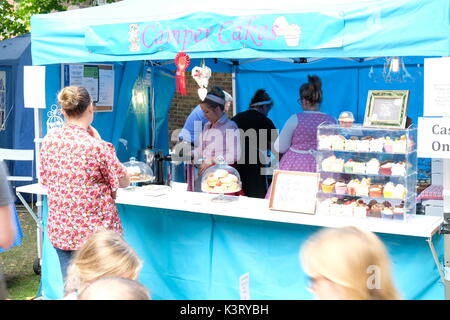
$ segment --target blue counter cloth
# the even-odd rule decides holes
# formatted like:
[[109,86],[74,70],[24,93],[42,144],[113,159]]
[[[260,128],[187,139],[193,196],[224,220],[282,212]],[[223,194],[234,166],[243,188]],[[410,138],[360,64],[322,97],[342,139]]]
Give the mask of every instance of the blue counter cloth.
[[[320,229],[316,227],[219,216],[126,205],[118,205],[120,215],[124,228],[125,239],[137,252],[144,262],[139,281],[151,290],[152,299],[202,299],[239,299],[240,275],[250,272],[250,299],[283,299],[287,300],[312,299],[312,294],[307,289],[307,279],[300,266],[299,257],[300,248],[307,238]],[[439,273],[431,252],[425,238],[409,237],[385,234],[378,234],[386,246],[392,261],[394,282],[405,299],[444,299],[444,287],[440,280]],[[45,235],[41,284],[43,294],[46,299],[57,299],[62,297],[62,282],[56,253]],[[439,259],[443,262],[443,236],[436,235],[433,240]]]

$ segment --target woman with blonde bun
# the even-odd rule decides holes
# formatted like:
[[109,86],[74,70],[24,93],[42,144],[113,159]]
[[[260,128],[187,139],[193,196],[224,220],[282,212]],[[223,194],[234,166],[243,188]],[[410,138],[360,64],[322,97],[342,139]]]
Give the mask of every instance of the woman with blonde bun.
[[118,277],[133,280],[137,280],[140,271],[143,263],[137,254],[117,232],[107,230],[103,230],[96,233],[91,236],[78,251],[76,251],[68,268],[67,277],[65,287],[66,299],[76,298],[78,293],[83,291],[89,284],[101,278],[108,277]]
[[62,89],[58,95],[58,100],[67,123],[61,128],[54,129],[47,134],[43,140],[40,156],[40,183],[48,187],[48,236],[58,255],[62,274],[65,279],[67,266],[74,251],[80,248],[87,239],[95,232],[100,229],[107,229],[122,233],[122,227],[114,200],[118,187],[128,187],[129,183],[126,169],[117,158],[114,148],[112,144],[102,140],[96,129],[92,127],[94,112],[94,104],[86,88],[75,86],[70,86]]
[[308,239],[301,251],[301,264],[310,281],[310,289],[318,300],[398,300],[400,296],[392,281],[390,261],[385,247],[379,238],[373,233],[361,230],[355,227],[345,227],[333,229],[323,229]]

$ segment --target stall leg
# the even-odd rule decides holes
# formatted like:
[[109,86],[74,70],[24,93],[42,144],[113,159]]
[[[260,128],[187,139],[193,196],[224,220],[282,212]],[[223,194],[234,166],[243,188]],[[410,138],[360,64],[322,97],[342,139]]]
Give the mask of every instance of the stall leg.
[[444,238],[444,268],[446,275],[444,283],[445,285],[445,295],[447,300],[450,300],[450,237],[450,193],[450,159],[444,159],[443,162],[443,208],[444,224],[443,228]]

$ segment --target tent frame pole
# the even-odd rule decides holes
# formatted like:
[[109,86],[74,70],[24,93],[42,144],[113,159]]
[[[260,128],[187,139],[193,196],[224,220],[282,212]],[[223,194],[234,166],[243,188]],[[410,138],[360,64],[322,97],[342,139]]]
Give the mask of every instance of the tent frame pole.
[[236,94],[237,96],[236,87],[236,65],[233,64],[232,67],[232,88],[233,106],[233,115],[234,117],[237,113],[237,104],[236,106],[237,99]]

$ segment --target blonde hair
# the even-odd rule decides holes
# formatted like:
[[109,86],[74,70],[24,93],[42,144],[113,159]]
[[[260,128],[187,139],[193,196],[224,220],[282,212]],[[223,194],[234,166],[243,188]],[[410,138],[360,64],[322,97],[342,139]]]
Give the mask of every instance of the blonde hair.
[[304,271],[313,278],[324,277],[342,288],[344,295],[343,299],[362,300],[395,300],[401,298],[392,281],[389,257],[384,245],[375,234],[352,227],[342,227],[344,228],[323,229],[311,237],[305,244],[301,252],[301,261]]
[[125,241],[120,234],[109,230],[102,230],[92,235],[79,250],[75,252],[73,259],[68,267],[67,276],[65,287],[66,294],[76,291],[81,291],[90,283],[102,277],[121,277],[136,280],[142,266],[142,262],[136,253]]
[[67,86],[60,91],[57,96],[58,102],[61,106],[63,110],[68,117],[80,117],[85,111],[92,101],[88,91],[84,87],[76,86]]

